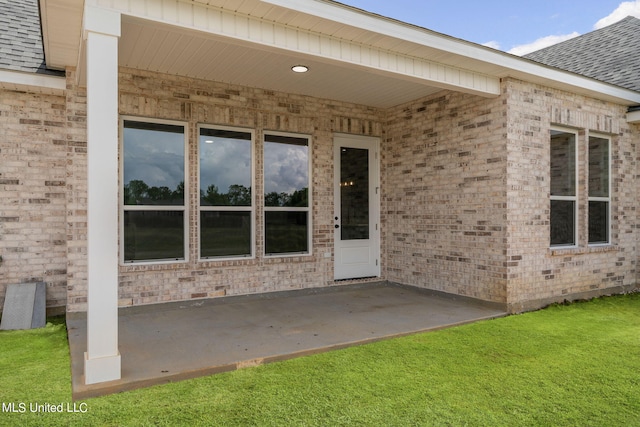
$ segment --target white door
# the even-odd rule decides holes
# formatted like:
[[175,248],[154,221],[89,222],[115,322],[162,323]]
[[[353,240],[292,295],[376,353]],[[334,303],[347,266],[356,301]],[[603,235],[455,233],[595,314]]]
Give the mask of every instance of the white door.
[[334,140],[334,229],[335,255],[334,276],[335,280],[380,276],[379,255],[380,251],[379,210],[379,162],[378,158],[379,142],[377,138],[348,135],[335,135]]

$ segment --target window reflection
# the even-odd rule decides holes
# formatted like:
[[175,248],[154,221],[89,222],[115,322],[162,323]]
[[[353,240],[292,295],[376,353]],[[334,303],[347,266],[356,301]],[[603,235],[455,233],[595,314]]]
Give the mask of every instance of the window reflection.
[[184,205],[185,155],[184,128],[181,126],[130,121],[125,121],[123,132],[123,176],[124,186],[123,190],[124,204],[129,205]]
[[252,154],[253,134],[248,131],[201,127],[200,132],[199,148],[200,234],[200,258],[233,257],[246,257],[252,255],[253,211],[252,182]]
[[294,207],[308,207],[309,166],[308,141],[303,138],[266,135],[264,146],[264,172],[265,206]]
[[123,124],[122,159],[123,176],[122,191],[124,210],[122,221],[123,225],[123,249],[125,262],[168,260],[181,260],[185,259],[185,147],[185,127],[180,125],[124,120]]
[[201,245],[200,249],[201,257],[247,256],[251,254],[251,212],[215,211],[202,211],[200,214],[201,236]]
[[251,206],[251,133],[225,130],[203,128],[200,132],[200,198],[202,206]]
[[265,253],[269,255],[286,254],[309,253],[309,247],[309,142],[307,138],[266,134],[264,142],[264,195],[265,213],[264,217],[265,239]]
[[170,260],[179,260],[184,258],[184,212],[172,211],[124,211],[124,239],[125,261]]
[[550,246],[564,246],[576,244],[576,212],[577,205],[576,182],[576,133],[551,130],[550,135]]
[[265,212],[265,254],[272,254],[295,253],[304,253],[308,252],[308,212],[269,211]]

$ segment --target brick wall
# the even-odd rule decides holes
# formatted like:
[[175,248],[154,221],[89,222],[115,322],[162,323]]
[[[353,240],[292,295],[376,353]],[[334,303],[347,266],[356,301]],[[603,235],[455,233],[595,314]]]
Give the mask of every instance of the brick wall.
[[[627,108],[515,80],[505,80],[500,98],[488,99],[450,92],[445,92],[392,109],[387,116],[383,149],[383,247],[386,278],[392,281],[506,304],[512,312],[535,309],[553,302],[625,291],[637,287],[637,215],[638,183],[631,177],[636,177],[638,131],[625,122]],[[579,232],[577,248],[551,250],[549,246],[550,201],[550,155],[549,130],[552,125],[578,130],[578,166]],[[589,132],[612,137],[612,245],[596,247],[587,245],[587,140]]]
[[66,228],[67,240],[67,310],[86,303],[87,257],[87,171],[86,90],[76,85],[76,74],[74,69],[67,69],[67,80],[66,106],[67,112],[67,205],[68,203]]
[[[508,270],[508,299],[512,310],[517,311],[535,308],[554,302],[618,292],[634,288],[637,283],[637,213],[638,187],[636,179],[638,133],[632,131],[626,120],[626,108],[561,91],[542,87],[511,79],[504,84],[505,98],[508,105],[509,117],[507,131],[509,140],[507,181],[508,209],[507,231],[510,236],[506,250]],[[578,169],[578,248],[553,250],[549,248],[549,172],[550,165],[549,130],[552,125],[577,131]],[[611,245],[602,247],[589,247],[587,233],[587,159],[588,135],[592,132],[611,137],[612,170]]]
[[505,107],[501,98],[492,99],[452,92],[442,92],[434,96],[397,107],[390,112],[386,120],[382,159],[383,163],[383,237],[387,278],[392,281],[500,303],[506,303],[506,269],[504,252],[507,235],[505,226],[506,198],[505,176],[507,165],[505,128],[506,124]]
[[0,254],[2,258],[0,265],[0,310],[2,310],[6,285],[15,283],[34,282],[45,282],[47,286],[47,304],[50,309],[62,308],[66,302],[66,193],[67,189],[66,162],[67,141],[64,97],[0,90]]

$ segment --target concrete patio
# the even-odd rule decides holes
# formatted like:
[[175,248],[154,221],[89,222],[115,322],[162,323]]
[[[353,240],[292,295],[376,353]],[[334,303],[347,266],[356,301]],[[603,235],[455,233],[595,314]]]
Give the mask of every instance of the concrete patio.
[[79,399],[228,371],[425,331],[433,330],[506,315],[502,307],[466,298],[385,283],[374,283],[318,289],[181,302],[125,308],[119,310],[119,347],[122,359],[122,379],[88,386],[84,384],[83,363],[86,346],[86,313],[68,313],[67,324],[72,364],[73,398]]

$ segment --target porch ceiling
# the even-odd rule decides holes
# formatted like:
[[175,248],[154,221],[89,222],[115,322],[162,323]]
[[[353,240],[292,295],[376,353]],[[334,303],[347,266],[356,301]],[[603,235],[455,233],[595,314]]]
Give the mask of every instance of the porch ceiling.
[[[356,64],[334,61],[300,53],[293,53],[265,46],[258,46],[226,38],[200,34],[182,28],[129,17],[123,17],[119,54],[120,66],[260,88],[264,89],[304,95],[384,108],[400,104],[441,90],[441,88],[375,71]],[[309,67],[308,73],[293,73],[290,67],[301,63]]]

